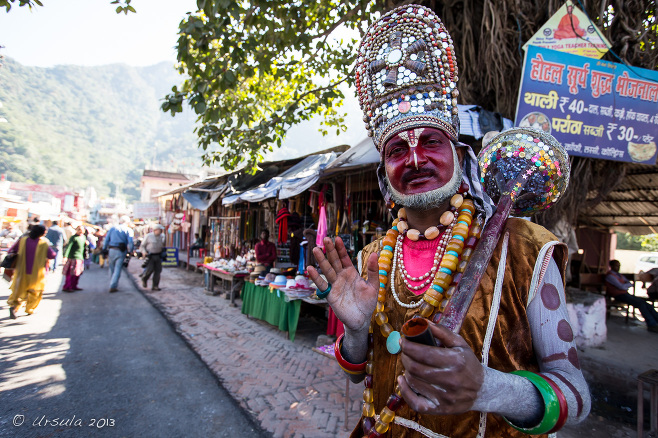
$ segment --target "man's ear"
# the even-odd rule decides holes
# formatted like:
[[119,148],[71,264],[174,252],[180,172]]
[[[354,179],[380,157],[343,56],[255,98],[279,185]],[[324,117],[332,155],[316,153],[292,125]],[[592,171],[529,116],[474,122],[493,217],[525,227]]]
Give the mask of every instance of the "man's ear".
[[461,167],[463,168],[463,164],[465,155],[465,148],[463,147],[457,147],[455,146],[457,157],[458,155],[458,158],[460,166]]

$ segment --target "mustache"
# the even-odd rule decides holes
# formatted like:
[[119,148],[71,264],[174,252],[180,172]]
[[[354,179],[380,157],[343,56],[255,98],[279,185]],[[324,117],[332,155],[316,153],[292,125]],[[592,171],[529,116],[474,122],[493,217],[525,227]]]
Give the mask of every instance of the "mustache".
[[418,178],[435,176],[435,172],[428,170],[418,169],[420,170],[411,170],[407,172],[402,175],[401,180],[404,183],[408,183]]

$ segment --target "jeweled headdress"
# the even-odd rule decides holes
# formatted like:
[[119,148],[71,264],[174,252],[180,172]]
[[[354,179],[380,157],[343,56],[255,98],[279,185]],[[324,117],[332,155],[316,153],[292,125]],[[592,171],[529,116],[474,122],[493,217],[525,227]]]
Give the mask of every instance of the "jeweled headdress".
[[439,128],[455,141],[458,137],[459,125],[457,102],[458,91],[456,87],[458,79],[458,72],[452,39],[440,19],[431,9],[418,5],[406,5],[390,11],[370,27],[360,45],[356,64],[356,82],[357,92],[367,129],[379,152],[388,139],[400,131],[420,126]]

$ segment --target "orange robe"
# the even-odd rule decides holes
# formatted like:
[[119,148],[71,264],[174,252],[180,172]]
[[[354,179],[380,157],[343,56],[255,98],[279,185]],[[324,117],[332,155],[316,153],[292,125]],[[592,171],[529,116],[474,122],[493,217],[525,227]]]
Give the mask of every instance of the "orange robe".
[[[535,263],[543,247],[551,242],[554,246],[553,256],[564,277],[567,258],[567,245],[557,244],[557,238],[541,226],[522,219],[511,218],[506,221],[505,231],[509,231],[509,241],[500,308],[489,352],[488,367],[507,373],[516,370],[540,371],[532,343],[530,327],[526,313]],[[501,238],[484,275],[459,333],[463,337],[480,360],[491,307],[503,239]],[[374,342],[374,366],[373,383],[375,412],[379,413],[394,390],[395,380],[403,371],[400,355],[391,355],[386,348],[386,339],[382,336],[373,320],[375,329]],[[411,420],[432,431],[451,438],[475,438],[478,433],[480,413],[472,411],[455,416],[423,415],[412,411],[406,404],[396,412],[396,416]],[[527,437],[527,435],[509,426],[500,415],[487,414],[486,437]],[[418,313],[417,309],[404,309],[396,303],[387,284],[389,292],[385,306],[390,324],[398,331],[407,319]],[[419,438],[424,436],[417,431],[392,423],[386,437]],[[402,302],[416,301],[418,297],[405,288],[401,275],[395,272],[396,290]],[[363,249],[362,258],[364,264],[372,252],[379,252],[380,241],[375,241]],[[360,438],[364,435],[360,422],[351,434],[351,438]]]

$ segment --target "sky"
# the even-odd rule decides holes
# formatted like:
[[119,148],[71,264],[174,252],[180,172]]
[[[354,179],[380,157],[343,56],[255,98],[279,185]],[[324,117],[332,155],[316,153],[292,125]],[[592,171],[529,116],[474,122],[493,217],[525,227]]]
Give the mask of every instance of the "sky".
[[45,67],[63,64],[94,66],[116,63],[123,63],[134,66],[148,66],[164,61],[175,62],[178,25],[187,12],[196,10],[196,0],[131,0],[138,13],[117,14],[110,0],[42,0],[43,6],[30,9],[15,5],[7,14],[4,8],[0,9],[0,46],[0,54],[14,59],[23,65]]
[[[0,8],[0,47],[0,54],[9,57],[26,66],[49,67],[57,65],[71,65],[93,66],[122,63],[134,66],[148,66],[164,61],[175,63],[178,25],[188,12],[196,9],[196,0],[132,0],[131,4],[138,13],[117,14],[110,0],[41,0],[44,6],[31,9],[14,5],[8,14]],[[316,118],[290,130],[283,146],[266,155],[268,160],[284,159],[342,144],[355,145],[366,136],[354,89],[344,90],[347,97],[345,104],[338,112],[347,112],[347,132],[336,135],[334,129],[325,137],[318,132],[320,119]]]

